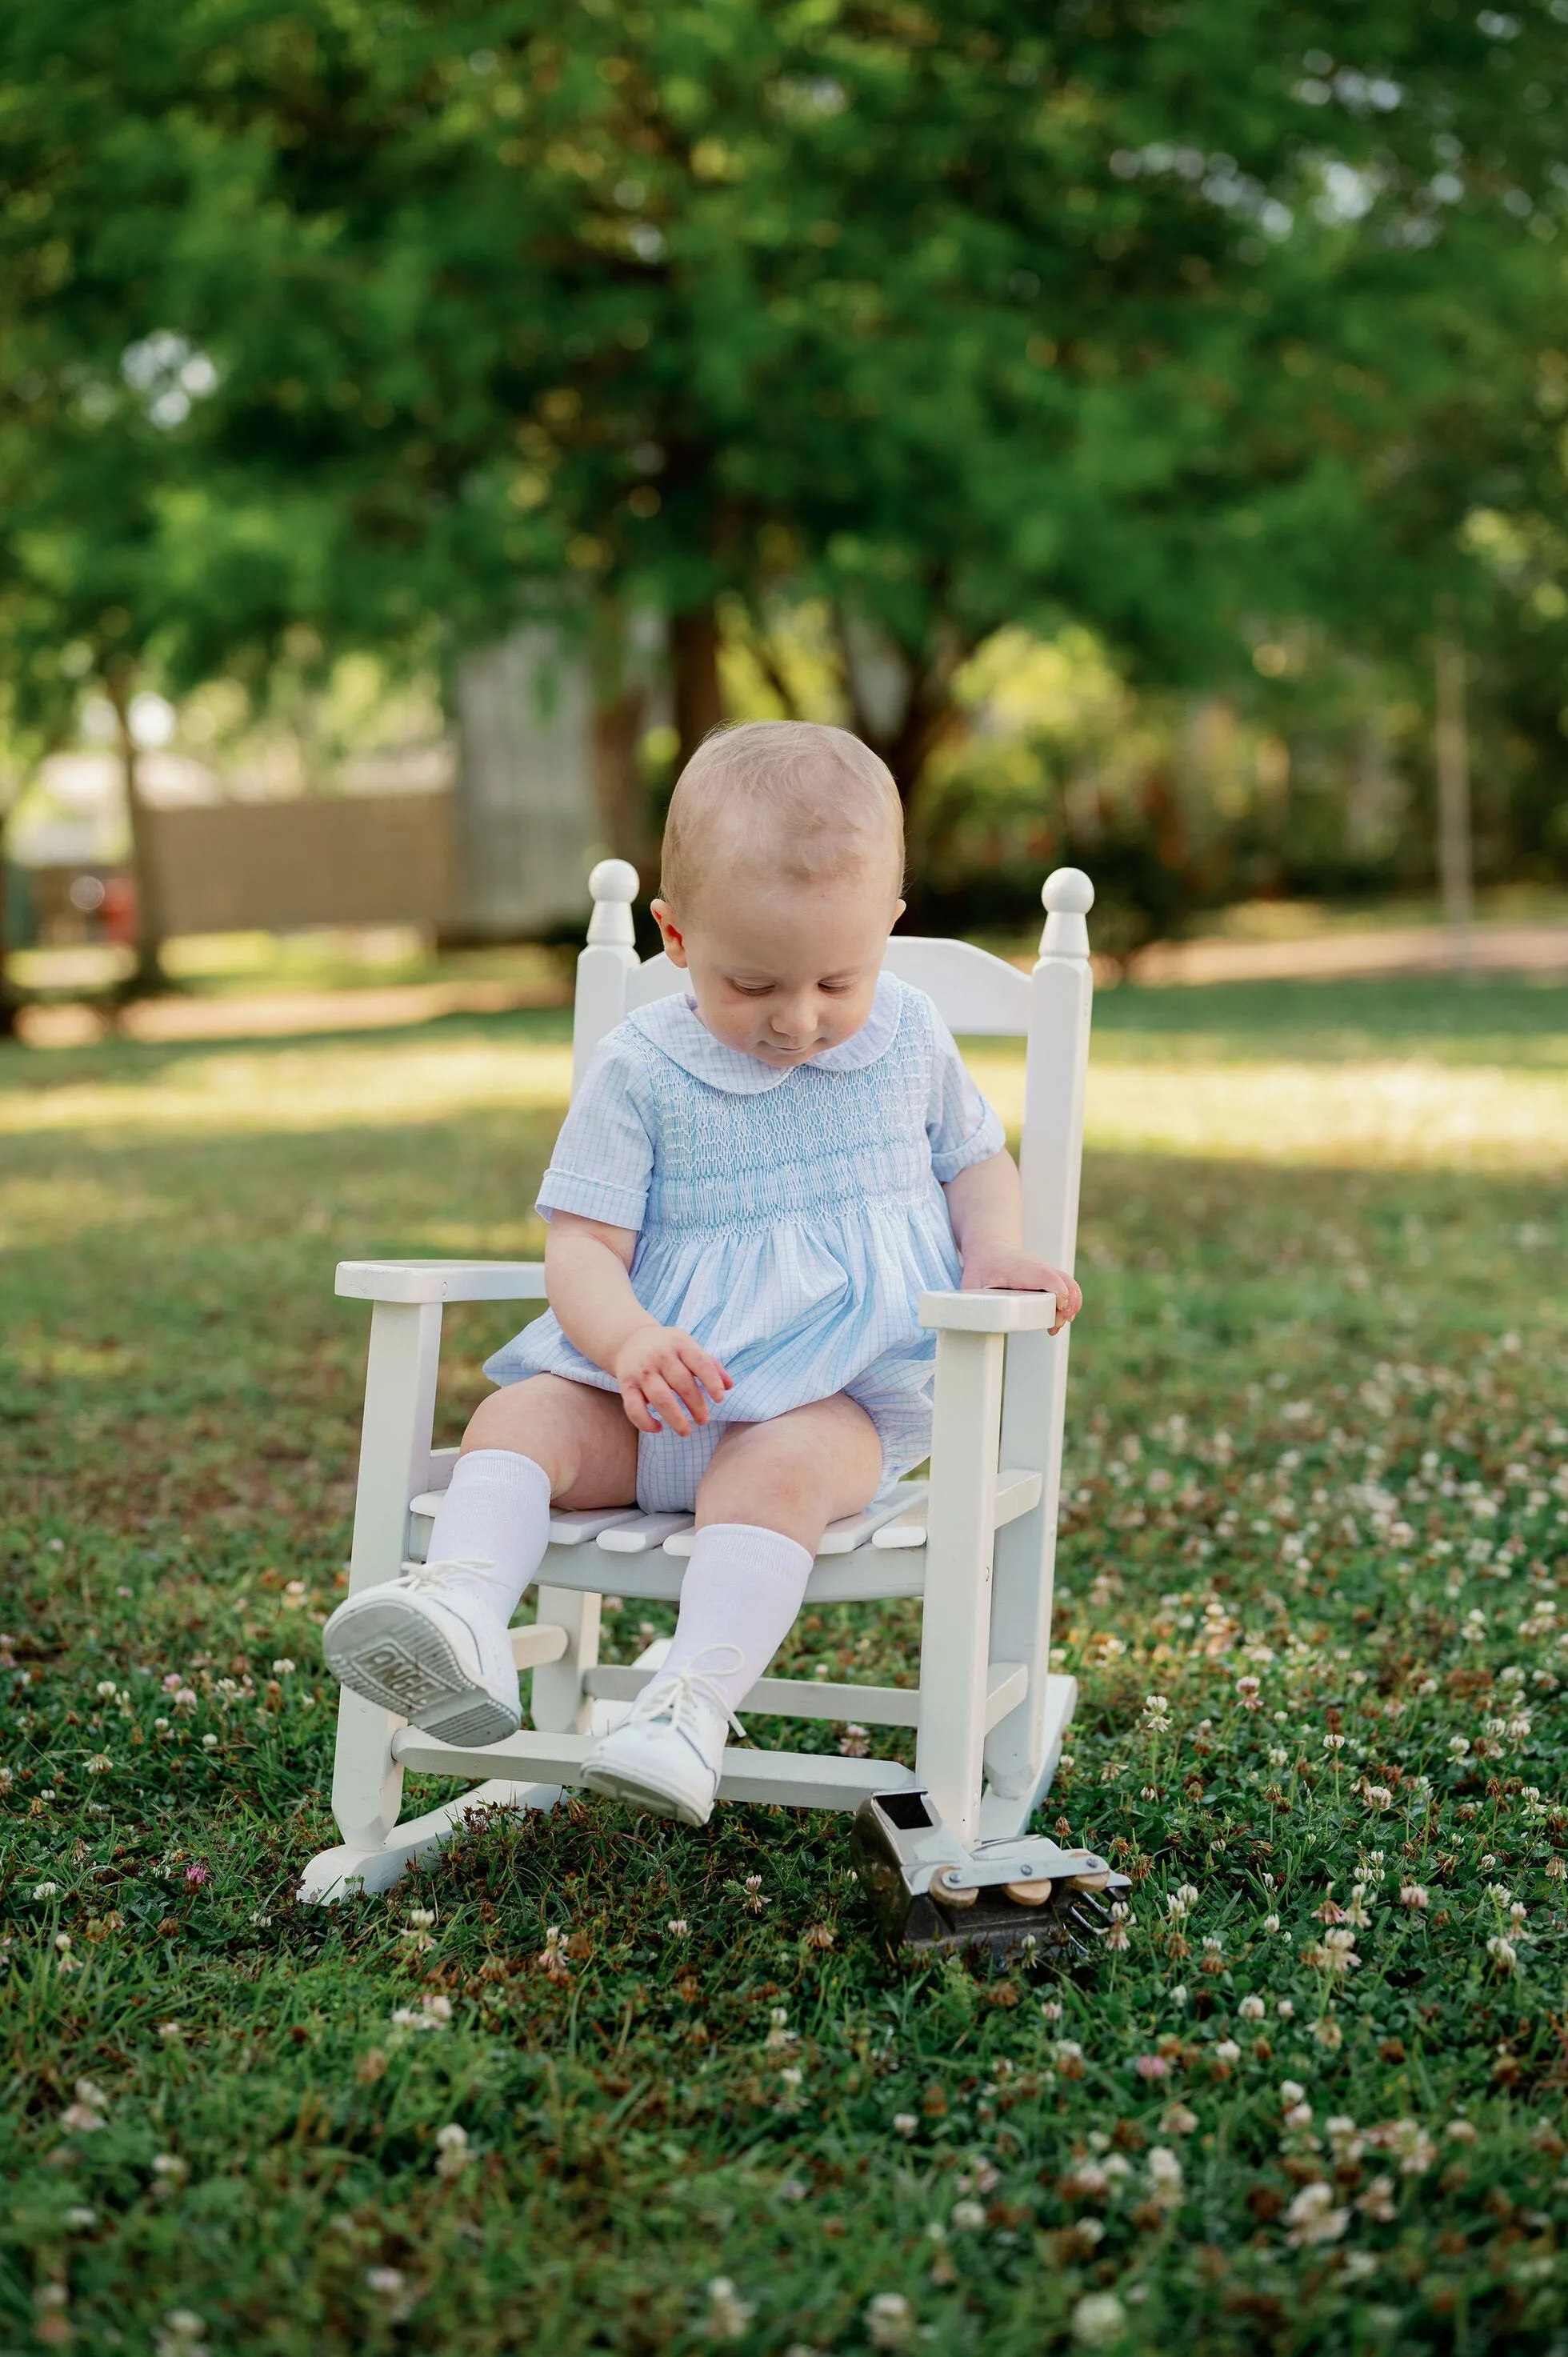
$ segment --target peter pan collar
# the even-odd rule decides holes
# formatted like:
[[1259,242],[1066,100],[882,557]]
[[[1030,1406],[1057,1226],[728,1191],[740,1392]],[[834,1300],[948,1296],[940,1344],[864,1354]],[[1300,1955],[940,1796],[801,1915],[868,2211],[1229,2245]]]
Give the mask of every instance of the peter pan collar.
[[800,1065],[782,1071],[722,1043],[701,1023],[693,997],[682,994],[668,996],[635,1011],[628,1021],[694,1079],[732,1094],[765,1093],[792,1078],[797,1071],[812,1071],[836,1073],[859,1070],[879,1060],[891,1045],[899,1026],[908,987],[886,972],[879,978],[868,1020],[852,1037]]

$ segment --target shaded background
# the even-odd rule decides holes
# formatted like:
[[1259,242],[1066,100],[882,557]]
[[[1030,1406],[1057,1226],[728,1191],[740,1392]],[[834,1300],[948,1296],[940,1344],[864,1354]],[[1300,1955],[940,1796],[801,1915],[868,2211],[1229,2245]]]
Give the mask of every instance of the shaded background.
[[1467,920],[1474,872],[1491,914],[1558,916],[1568,855],[1568,548],[1563,524],[1565,0],[1519,11],[1198,0],[1162,12],[1116,0],[801,8],[445,1],[423,6],[86,0],[7,12],[0,293],[0,633],[14,1003],[276,970],[279,937],[337,925],[294,965],[432,973],[431,953],[575,933],[591,857],[612,849],[653,877],[661,805],[682,757],[720,716],[793,712],[849,724],[886,754],[910,808],[914,924],[1021,939],[1042,871],[1062,857],[1091,866],[1102,894],[1097,946],[1115,960],[1240,907],[1241,933],[1302,932],[1309,904]]

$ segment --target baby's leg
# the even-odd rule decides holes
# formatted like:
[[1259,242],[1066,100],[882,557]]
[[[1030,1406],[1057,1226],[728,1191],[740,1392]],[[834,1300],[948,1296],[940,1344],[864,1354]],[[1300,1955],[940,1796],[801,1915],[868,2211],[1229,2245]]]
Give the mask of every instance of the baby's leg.
[[721,1441],[698,1491],[696,1540],[682,1583],[678,1624],[667,1658],[624,1724],[598,1745],[585,1766],[589,1788],[696,1824],[707,1821],[720,1775],[727,1719],[762,1674],[797,1615],[825,1524],[868,1503],[882,1477],[882,1449],[875,1427],[863,1409],[841,1394],[760,1424],[731,1427]]
[[462,1746],[489,1743],[514,1732],[521,1720],[520,1694],[507,1626],[543,1557],[553,1499],[570,1506],[630,1503],[635,1494],[637,1437],[616,1394],[542,1374],[495,1394],[475,1414],[448,1490],[436,1511],[426,1562],[384,1586],[362,1590],[338,1609],[322,1634],[327,1663],[348,1687]]
[[638,1435],[627,1417],[618,1394],[549,1374],[540,1374],[498,1391],[483,1401],[469,1422],[452,1481],[435,1515],[427,1557],[430,1567],[449,1566],[448,1585],[484,1598],[505,1626],[545,1553],[550,1507],[585,1508],[631,1504],[635,1497]]
[[618,1393],[545,1373],[498,1390],[481,1403],[465,1431],[460,1463],[477,1451],[511,1451],[532,1459],[550,1475],[553,1502],[567,1509],[606,1507],[634,1502],[637,1468],[637,1433],[628,1418]]
[[801,1407],[763,1423],[731,1426],[719,1445],[698,1492],[696,1516],[699,1532],[718,1523],[755,1525],[785,1534],[814,1555],[827,1523],[863,1509],[875,1493],[882,1477],[882,1448],[876,1430],[866,1412],[844,1394]]
[[882,1475],[882,1449],[875,1428],[863,1409],[842,1394],[758,1424],[732,1427],[721,1442],[698,1492],[698,1534],[682,1586],[677,1630],[665,1668],[673,1673],[701,1656],[732,1709],[766,1668],[797,1616],[816,1551],[828,1523],[862,1509],[875,1493]]

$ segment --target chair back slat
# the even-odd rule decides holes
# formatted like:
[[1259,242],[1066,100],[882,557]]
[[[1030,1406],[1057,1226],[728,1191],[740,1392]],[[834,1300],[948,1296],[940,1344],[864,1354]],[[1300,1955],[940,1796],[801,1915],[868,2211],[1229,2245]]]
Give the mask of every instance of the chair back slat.
[[889,941],[884,969],[930,996],[950,1030],[960,1035],[1024,1037],[1029,1030],[1031,998],[1029,975],[1010,963],[964,941],[896,935]]

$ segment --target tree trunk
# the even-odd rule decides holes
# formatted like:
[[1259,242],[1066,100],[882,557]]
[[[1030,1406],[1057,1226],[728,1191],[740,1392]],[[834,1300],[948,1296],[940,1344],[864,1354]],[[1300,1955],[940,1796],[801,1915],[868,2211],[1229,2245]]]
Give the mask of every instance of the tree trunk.
[[593,767],[595,797],[602,835],[613,855],[635,866],[647,886],[652,861],[645,784],[639,753],[648,708],[646,691],[640,684],[631,684],[595,707]]
[[888,763],[908,811],[918,788],[927,762],[938,748],[959,731],[960,716],[952,696],[951,683],[956,665],[944,664],[927,670],[917,678],[901,723],[891,743],[880,748]]
[[671,629],[679,768],[683,768],[707,734],[723,723],[724,714],[718,670],[718,632],[712,605],[675,617]]
[[8,978],[12,880],[0,843],[0,1039],[15,1037],[17,1027],[17,1002]]
[[125,996],[156,996],[168,987],[160,955],[166,930],[153,844],[153,822],[139,791],[139,754],[128,713],[134,675],[129,664],[115,664],[104,677],[104,688],[115,714],[117,744],[121,760],[132,846],[132,866],[135,904],[134,967],[123,986]]
[[1470,795],[1464,645],[1456,627],[1441,627],[1434,641],[1434,762],[1436,772],[1439,823],[1438,861],[1444,923],[1448,927],[1450,963],[1458,971],[1470,964],[1473,888]]

